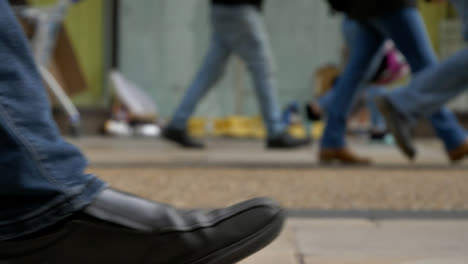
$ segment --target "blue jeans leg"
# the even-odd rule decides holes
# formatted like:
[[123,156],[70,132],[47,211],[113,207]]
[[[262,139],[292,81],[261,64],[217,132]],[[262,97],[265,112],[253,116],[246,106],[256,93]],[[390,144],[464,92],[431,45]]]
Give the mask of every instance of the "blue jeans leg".
[[281,112],[277,96],[277,86],[273,58],[268,35],[264,26],[260,13],[254,7],[246,7],[242,13],[245,29],[229,36],[228,40],[235,53],[239,55],[245,62],[252,78],[263,119],[267,129],[268,137],[273,138],[283,133],[285,128],[281,118]]
[[[427,117],[437,111],[451,99],[455,97],[468,88],[468,74],[465,73],[468,68],[468,49],[464,49],[453,56],[438,66],[432,67],[418,74],[408,86],[399,89],[389,94],[389,98],[394,102],[409,100],[411,104],[407,103],[398,105],[400,110],[408,119],[413,120],[423,117]],[[456,8],[462,19],[465,37],[468,39],[468,4],[468,0],[452,0]]]
[[[438,60],[433,50],[425,28],[424,22],[416,8],[406,8],[387,16],[376,19],[372,24],[379,30],[394,40],[395,44],[406,57],[411,67],[413,75],[431,67],[438,65]],[[463,127],[458,123],[453,113],[447,109],[443,108],[430,116],[429,119],[438,136],[442,139],[447,150],[451,150],[462,144],[467,139],[467,134]],[[412,99],[407,97],[392,101],[398,109],[405,109],[407,105],[416,103]]]
[[[356,79],[357,83],[352,84],[347,89],[352,93],[352,97],[355,98],[359,96],[359,94],[366,94],[369,88],[366,84],[375,73],[381,62],[385,54],[382,51],[383,40],[378,36],[381,34],[375,34],[375,32],[369,31],[367,33],[363,33],[366,29],[362,24],[349,18],[344,18],[342,28],[343,32],[347,45],[351,52],[351,56],[356,52],[362,52],[359,45],[363,39],[358,39],[363,36],[363,35],[372,40],[372,35],[377,41],[371,45],[375,52],[371,57],[370,61],[366,62],[368,66],[360,72],[360,79]],[[320,99],[319,98],[319,103],[326,112],[333,108],[337,108],[334,98],[336,96],[343,97],[335,87]],[[343,130],[340,132],[341,136],[336,135],[335,139],[328,138],[328,134],[323,137],[330,141],[322,146],[326,147],[330,146],[336,148],[345,146],[344,140],[345,134],[346,124],[344,124]],[[355,99],[349,98],[350,101],[345,114],[345,118],[348,112],[354,107]],[[373,121],[380,123],[377,125],[382,126],[382,121],[374,110]],[[332,117],[329,117],[329,124],[336,128],[338,124]],[[338,111],[345,111],[344,108],[338,108]],[[375,45],[380,45],[381,46],[376,48]],[[350,74],[358,74],[354,72]]]
[[[427,117],[441,109],[447,102],[468,89],[468,75],[465,70],[468,69],[468,49],[464,49],[441,64],[430,68],[418,74],[413,79],[409,85],[398,89],[388,95],[390,100],[398,104],[398,110],[410,120],[415,120],[421,118]],[[412,103],[400,103],[408,101]]]
[[318,99],[318,103],[321,109],[325,112],[329,111],[334,94],[334,90],[333,88],[327,92]]
[[223,73],[230,54],[230,50],[225,44],[217,32],[214,32],[212,37],[211,44],[201,69],[185,94],[174,115],[169,125],[172,128],[181,130],[185,130],[187,125],[188,120],[193,113],[196,107],[205,94],[208,92],[221,77]]
[[232,7],[214,6],[212,10],[212,14],[213,36],[210,49],[201,70],[198,74],[175,113],[169,126],[178,129],[185,129],[187,120],[194,110],[197,104],[206,93],[222,75],[227,61],[231,53],[235,53],[241,57],[246,63],[252,77],[264,121],[266,125],[269,137],[274,137],[280,134],[284,131],[284,127],[281,117],[281,113],[276,95],[276,88],[271,51],[269,45],[268,37],[259,12],[253,7],[248,6]]
[[378,52],[385,40],[382,35],[377,32],[372,28],[366,25],[356,23],[357,26],[354,39],[354,43],[348,43],[351,48],[348,62],[341,76],[333,89],[333,94],[329,101],[328,113],[326,126],[321,144],[322,149],[344,148],[346,144],[345,142],[346,122],[347,117],[355,97],[362,86],[361,84],[366,78],[375,56]]
[[104,188],[105,184],[92,175],[85,174],[86,160],[77,149],[64,141],[53,121],[46,93],[27,46],[27,42],[6,1],[0,1],[0,176],[0,240],[11,239],[40,230],[65,218],[89,204],[93,197]]

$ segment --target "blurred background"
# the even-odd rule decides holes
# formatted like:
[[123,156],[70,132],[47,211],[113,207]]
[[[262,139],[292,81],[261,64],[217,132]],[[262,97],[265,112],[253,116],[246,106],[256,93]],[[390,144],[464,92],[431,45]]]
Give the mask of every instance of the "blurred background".
[[[115,93],[109,78],[111,70],[115,69],[146,93],[157,107],[158,119],[167,119],[174,111],[201,63],[210,40],[209,1],[157,0],[125,1],[95,0],[82,1],[71,8],[65,19],[65,28],[69,36],[71,46],[86,82],[85,87],[63,87],[73,91],[71,98],[83,114],[83,134],[96,134],[108,118]],[[298,0],[291,3],[280,1],[267,1],[264,14],[276,62],[279,100],[283,107],[298,101],[302,103],[314,97],[314,72],[320,67],[327,64],[340,64],[343,60],[343,40],[341,28],[341,14],[333,15],[325,1]],[[203,119],[197,123],[233,116],[255,117],[259,114],[255,96],[248,73],[240,59],[232,58],[225,76],[197,108],[196,116]],[[445,58],[464,46],[459,32],[460,22],[449,4],[435,5],[421,1],[420,8],[434,46],[441,58]],[[467,97],[462,95],[451,105],[461,115],[468,110]],[[30,0],[33,5],[47,5],[56,2],[52,0]],[[194,130],[201,132],[196,123]]]

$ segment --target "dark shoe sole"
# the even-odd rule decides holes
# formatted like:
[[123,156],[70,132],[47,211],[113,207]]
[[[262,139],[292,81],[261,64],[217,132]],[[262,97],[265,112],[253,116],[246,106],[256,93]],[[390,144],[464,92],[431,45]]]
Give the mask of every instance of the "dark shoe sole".
[[267,143],[266,147],[267,149],[276,150],[289,150],[301,148],[309,146],[312,144],[312,140],[308,139],[310,140],[304,140],[303,142],[289,145],[281,145],[271,144]]
[[201,150],[205,148],[205,145],[202,144],[198,145],[189,145],[179,141],[180,140],[175,139],[170,136],[169,136],[164,132],[163,131],[162,138],[170,142],[171,143],[184,148],[189,149],[197,150]]
[[367,167],[372,166],[372,161],[369,160],[368,162],[359,162],[347,161],[337,158],[327,158],[319,157],[319,164],[323,165],[324,166],[339,166],[358,167]]
[[374,100],[376,104],[384,118],[389,129],[393,135],[399,148],[404,155],[410,160],[414,160],[416,156],[416,151],[410,142],[406,139],[407,137],[401,133],[401,130],[398,125],[399,121],[394,118],[395,111],[392,106],[385,97],[378,97]]
[[285,215],[283,211],[280,211],[272,221],[262,229],[256,233],[228,247],[222,249],[194,262],[186,264],[233,264],[250,256],[267,246],[279,236],[283,228],[285,220]]
[[360,163],[344,161],[339,159],[333,159],[331,160],[319,160],[319,164],[325,166],[335,166],[354,167],[368,167],[372,166],[372,162],[364,163]]

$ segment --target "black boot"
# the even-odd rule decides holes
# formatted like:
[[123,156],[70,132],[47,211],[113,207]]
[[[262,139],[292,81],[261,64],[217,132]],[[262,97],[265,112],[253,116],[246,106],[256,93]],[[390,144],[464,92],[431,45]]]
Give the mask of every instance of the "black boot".
[[198,149],[202,149],[205,147],[203,143],[196,140],[189,135],[186,130],[181,130],[170,128],[166,128],[163,132],[163,137],[170,141],[178,144],[183,147],[188,148]]
[[291,149],[309,145],[311,142],[310,138],[304,139],[300,139],[294,138],[286,132],[274,138],[272,138],[267,140],[267,148],[274,149]]
[[96,264],[105,263],[140,264],[232,264],[254,253],[267,245],[277,237],[283,227],[284,215],[278,204],[266,198],[257,198],[223,209],[210,211],[192,210],[179,210],[166,205],[149,201],[110,189],[106,189],[97,197],[95,201],[81,212],[68,219],[47,234],[34,235],[11,241],[0,242],[0,263],[17,264]]
[[411,160],[415,159],[416,153],[416,149],[412,141],[411,132],[411,123],[401,114],[398,111],[395,107],[384,95],[380,97],[376,97],[375,101],[379,110],[384,118],[388,128],[395,138],[396,142],[403,154],[404,154]]

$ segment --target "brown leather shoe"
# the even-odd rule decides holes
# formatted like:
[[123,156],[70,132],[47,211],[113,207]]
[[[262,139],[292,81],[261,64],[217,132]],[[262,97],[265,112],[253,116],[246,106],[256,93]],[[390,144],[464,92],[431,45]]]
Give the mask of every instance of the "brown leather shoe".
[[345,148],[341,148],[343,149],[324,149],[320,151],[319,155],[319,159],[321,163],[339,162],[348,165],[369,165],[371,164],[371,160],[367,158],[356,156],[358,155],[354,154],[349,150]]
[[468,140],[464,143],[462,144],[458,147],[448,152],[449,159],[453,162],[457,162],[462,160],[463,159],[467,156],[468,156]]

